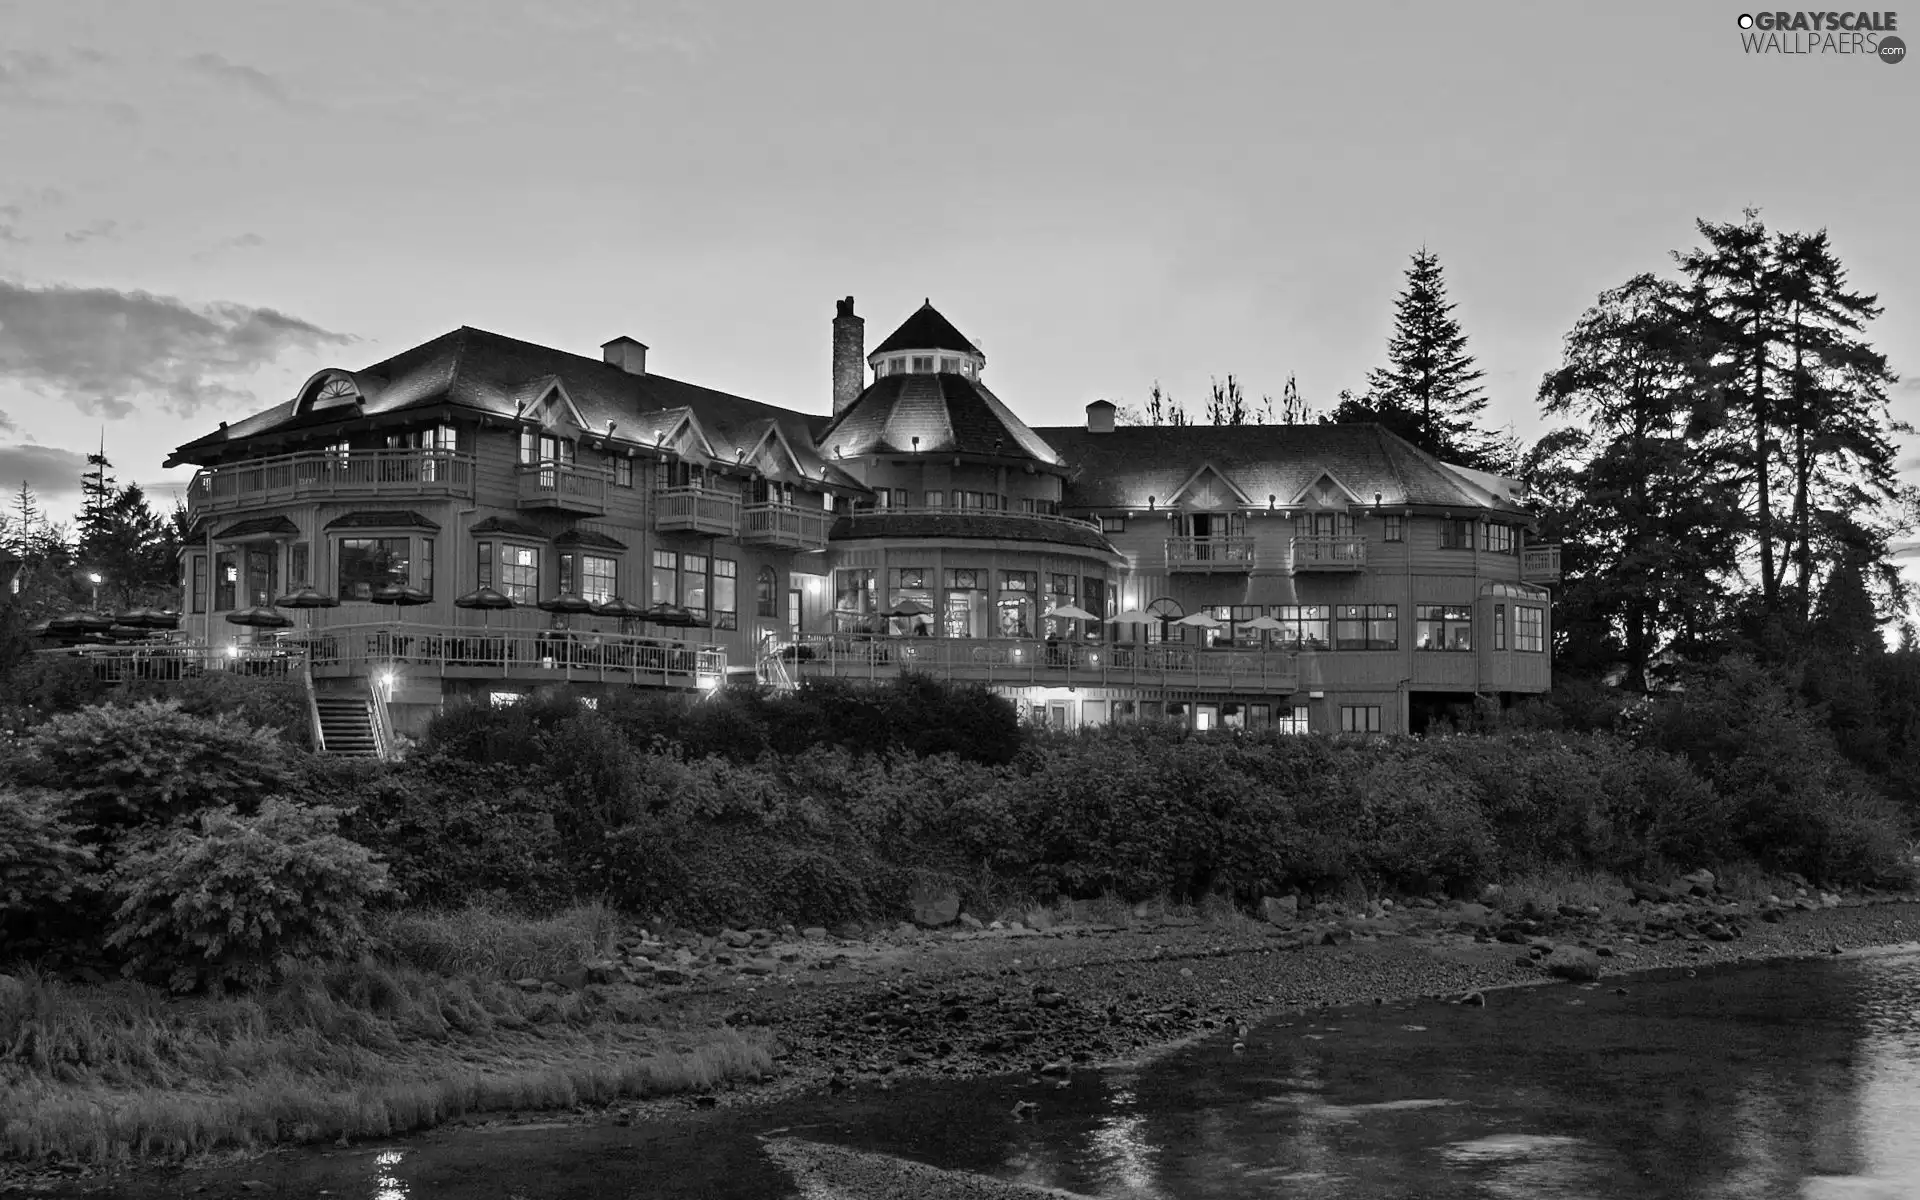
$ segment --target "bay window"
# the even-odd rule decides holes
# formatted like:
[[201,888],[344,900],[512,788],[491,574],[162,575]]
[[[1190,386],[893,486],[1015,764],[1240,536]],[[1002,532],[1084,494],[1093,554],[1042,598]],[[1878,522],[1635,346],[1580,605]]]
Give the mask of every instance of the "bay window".
[[1416,605],[1416,649],[1438,651],[1470,651],[1472,647],[1472,609],[1465,606]]
[[410,538],[404,537],[367,538],[341,538],[338,550],[338,597],[344,601],[367,601],[373,590],[391,584],[407,585],[410,581]]

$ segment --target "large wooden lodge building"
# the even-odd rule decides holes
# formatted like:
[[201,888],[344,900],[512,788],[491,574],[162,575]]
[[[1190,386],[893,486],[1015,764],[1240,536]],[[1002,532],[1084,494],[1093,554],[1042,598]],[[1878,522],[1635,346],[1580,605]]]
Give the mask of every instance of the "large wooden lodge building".
[[1549,595],[1558,549],[1530,545],[1520,483],[1443,463],[1375,425],[1124,427],[1104,400],[1088,405],[1083,426],[1030,428],[984,383],[985,355],[928,303],[870,352],[850,297],[833,318],[832,413],[797,412],[650,373],[644,344],[618,337],[597,360],[464,327],[368,367],[319,371],[288,401],[177,448],[168,462],[198,465],[187,501],[196,523],[181,568],[189,634],[234,654],[259,655],[259,639],[227,618],[305,587],[341,603],[300,613],[274,645],[300,649],[322,709],[347,707],[408,730],[456,695],[502,702],[561,684],[588,697],[614,687],[703,688],[744,676],[782,687],[813,674],[880,680],[908,670],[991,685],[1052,725],[1167,719],[1195,727],[1391,732],[1420,728],[1425,714],[1478,697],[1543,692],[1549,685]]

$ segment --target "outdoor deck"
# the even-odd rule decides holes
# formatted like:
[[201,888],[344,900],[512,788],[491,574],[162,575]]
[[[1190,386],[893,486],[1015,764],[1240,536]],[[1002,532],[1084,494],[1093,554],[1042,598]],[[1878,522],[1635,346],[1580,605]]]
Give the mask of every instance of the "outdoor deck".
[[1030,684],[1048,686],[1148,686],[1290,694],[1299,685],[1295,656],[1281,651],[1210,649],[1176,645],[1104,645],[1057,643],[1028,639],[976,639],[933,637],[866,637],[854,635],[803,639],[782,653],[795,675],[867,679],[888,679],[905,672],[921,672],[941,679],[992,684]]

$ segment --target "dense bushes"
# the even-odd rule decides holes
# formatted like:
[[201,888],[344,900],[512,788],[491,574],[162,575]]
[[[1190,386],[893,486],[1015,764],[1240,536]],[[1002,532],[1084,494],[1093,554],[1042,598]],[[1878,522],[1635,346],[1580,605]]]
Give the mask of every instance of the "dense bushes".
[[269,798],[249,817],[228,808],[211,810],[138,842],[107,874],[107,887],[114,909],[105,944],[125,951],[133,971],[164,978],[176,990],[266,983],[295,963],[317,964],[353,954],[365,939],[365,902],[386,890],[386,869],[364,848],[337,835],[338,811]]

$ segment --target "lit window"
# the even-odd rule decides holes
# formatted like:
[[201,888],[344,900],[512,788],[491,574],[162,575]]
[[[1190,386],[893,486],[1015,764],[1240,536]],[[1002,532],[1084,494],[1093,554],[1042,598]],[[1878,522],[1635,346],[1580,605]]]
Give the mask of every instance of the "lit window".
[[602,603],[617,594],[617,560],[609,557],[582,554],[578,558],[578,571],[576,576],[576,556],[570,552],[560,555],[560,579],[559,590],[563,593],[576,592],[591,603]]
[[1398,644],[1397,605],[1343,605],[1338,608],[1335,633],[1335,647],[1342,650],[1395,650]]
[[1384,517],[1384,542],[1404,542],[1404,517],[1395,515]]
[[737,561],[715,557],[713,561],[713,627],[717,629],[737,629]]
[[491,585],[518,604],[533,604],[539,600],[539,552],[536,547],[503,542],[498,548],[499,554],[498,568],[499,582]]
[[614,473],[616,486],[628,488],[634,487],[634,461],[629,457],[622,455],[614,458]]
[[1493,608],[1493,650],[1506,650],[1506,604],[1495,604]]
[[1472,616],[1471,607],[1427,605],[1416,605],[1415,648],[1419,650],[1446,651],[1470,651],[1472,647]]
[[1289,734],[1304,735],[1311,732],[1309,717],[1310,709],[1306,706],[1280,707],[1274,716],[1272,726],[1276,731]]
[[391,584],[407,585],[410,581],[409,538],[343,538],[339,543],[337,556],[338,568],[338,598],[348,601],[369,599],[374,589]]

